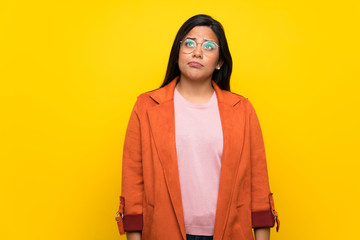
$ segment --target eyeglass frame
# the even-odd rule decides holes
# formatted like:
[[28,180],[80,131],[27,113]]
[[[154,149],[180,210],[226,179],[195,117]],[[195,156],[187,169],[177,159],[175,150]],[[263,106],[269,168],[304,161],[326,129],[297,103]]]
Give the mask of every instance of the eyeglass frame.
[[[198,43],[194,40],[197,38],[187,38],[184,40],[179,41],[180,46],[179,50],[181,51],[182,45],[182,43],[189,39],[189,40],[193,40],[191,41],[195,42],[196,45],[192,51],[188,53],[186,53],[182,51],[185,54],[190,54],[194,52],[197,47]],[[206,42],[210,42],[215,44],[216,45],[216,49],[219,49],[220,47],[217,43],[211,40],[206,40],[202,42],[201,45],[201,49],[203,54],[204,54],[203,45]],[[209,56],[206,54],[205,54],[205,55]]]

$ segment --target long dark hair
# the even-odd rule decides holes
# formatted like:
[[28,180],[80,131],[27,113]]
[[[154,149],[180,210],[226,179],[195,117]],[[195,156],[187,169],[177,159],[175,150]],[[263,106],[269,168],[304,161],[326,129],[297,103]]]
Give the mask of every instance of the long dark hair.
[[207,15],[199,14],[201,15],[196,15],[187,20],[181,27],[178,32],[173,43],[169,59],[166,73],[164,81],[161,86],[161,87],[165,86],[175,78],[175,77],[180,75],[180,71],[177,60],[178,61],[180,46],[180,42],[194,27],[199,26],[207,26],[211,28],[217,36],[219,43],[219,61],[224,61],[220,69],[213,72],[212,78],[220,88],[226,90],[230,91],[230,78],[232,71],[232,60],[225,35],[224,30],[221,24],[217,21],[211,17]]

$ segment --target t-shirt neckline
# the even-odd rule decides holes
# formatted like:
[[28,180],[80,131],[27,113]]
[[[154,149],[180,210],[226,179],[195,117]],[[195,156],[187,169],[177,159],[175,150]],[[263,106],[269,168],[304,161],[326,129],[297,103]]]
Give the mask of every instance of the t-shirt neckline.
[[186,105],[193,108],[199,108],[201,109],[210,107],[216,100],[216,94],[215,89],[211,97],[207,103],[202,104],[198,104],[192,103],[185,99],[175,87],[174,98],[178,99]]

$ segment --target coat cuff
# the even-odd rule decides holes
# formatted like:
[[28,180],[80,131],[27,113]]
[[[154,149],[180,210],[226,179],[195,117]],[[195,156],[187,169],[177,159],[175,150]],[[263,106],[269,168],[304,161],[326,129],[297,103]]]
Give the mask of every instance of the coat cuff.
[[143,225],[143,215],[141,214],[137,214],[135,215],[124,215],[123,222],[125,232],[140,231],[142,231]]
[[260,211],[252,212],[252,228],[259,228],[270,227],[274,227],[275,223],[275,220],[271,210],[267,210],[263,211]]

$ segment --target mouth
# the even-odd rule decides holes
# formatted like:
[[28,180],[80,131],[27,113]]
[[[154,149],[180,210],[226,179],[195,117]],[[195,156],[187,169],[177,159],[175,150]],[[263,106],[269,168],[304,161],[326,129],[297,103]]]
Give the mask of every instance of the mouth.
[[199,68],[204,66],[198,62],[194,61],[192,61],[187,64],[191,67]]

